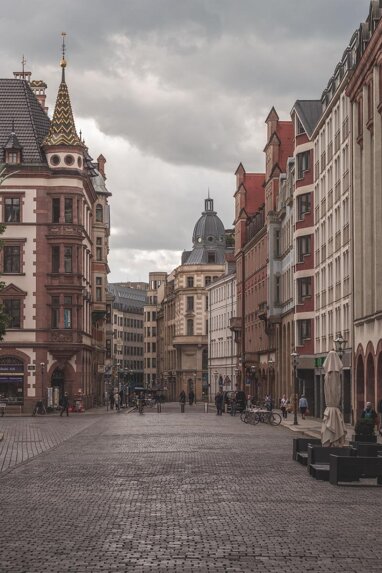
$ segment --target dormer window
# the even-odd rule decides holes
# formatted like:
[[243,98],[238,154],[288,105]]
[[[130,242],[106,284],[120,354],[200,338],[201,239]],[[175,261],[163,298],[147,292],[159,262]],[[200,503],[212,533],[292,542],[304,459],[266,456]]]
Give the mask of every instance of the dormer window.
[[19,164],[21,161],[21,155],[20,151],[16,150],[6,150],[5,158],[5,162],[11,164]]
[[102,205],[98,204],[96,207],[96,222],[103,222],[103,209]]

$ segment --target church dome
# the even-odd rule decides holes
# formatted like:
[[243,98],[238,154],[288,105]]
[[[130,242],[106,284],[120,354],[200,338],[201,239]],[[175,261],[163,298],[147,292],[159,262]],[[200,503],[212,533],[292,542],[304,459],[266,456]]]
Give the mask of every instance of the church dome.
[[200,245],[208,246],[219,245],[225,245],[225,231],[223,223],[217,215],[213,208],[213,199],[209,198],[205,200],[205,210],[195,225],[192,239],[195,246]]
[[214,210],[213,199],[209,198],[205,200],[205,209],[195,225],[192,238],[193,242],[193,247],[192,251],[188,253],[184,253],[183,264],[224,264],[226,244],[226,238],[224,225]]

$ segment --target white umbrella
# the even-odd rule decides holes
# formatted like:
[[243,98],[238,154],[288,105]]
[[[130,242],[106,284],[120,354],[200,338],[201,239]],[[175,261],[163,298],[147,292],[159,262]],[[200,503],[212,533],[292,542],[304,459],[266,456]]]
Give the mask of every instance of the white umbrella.
[[344,445],[346,435],[346,431],[342,414],[339,408],[341,397],[341,380],[340,373],[343,367],[342,363],[336,351],[332,349],[328,354],[323,365],[325,373],[324,394],[325,394],[326,408],[324,412],[321,430],[321,439],[323,446],[340,446]]

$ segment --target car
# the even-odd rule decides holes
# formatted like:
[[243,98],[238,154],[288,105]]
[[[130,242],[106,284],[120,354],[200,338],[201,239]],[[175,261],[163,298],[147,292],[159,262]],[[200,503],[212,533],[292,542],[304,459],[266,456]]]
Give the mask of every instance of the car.
[[[244,391],[237,390],[236,394],[236,398],[237,404],[236,410],[237,412],[241,412],[245,410],[246,408],[246,396]],[[230,402],[231,402],[231,398],[234,391],[226,391],[224,394],[224,404],[227,404],[227,411],[230,411],[231,407]]]

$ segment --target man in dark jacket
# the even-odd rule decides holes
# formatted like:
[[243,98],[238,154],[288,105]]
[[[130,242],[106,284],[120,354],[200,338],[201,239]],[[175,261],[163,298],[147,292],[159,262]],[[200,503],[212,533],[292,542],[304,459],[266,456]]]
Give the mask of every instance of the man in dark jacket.
[[224,399],[224,397],[222,389],[221,388],[217,394],[216,394],[215,398],[215,402],[217,411],[217,415],[222,415]]
[[181,413],[184,413],[185,411],[186,395],[184,391],[185,390],[182,390],[179,396],[179,400],[181,408]]
[[61,409],[60,416],[62,416],[64,412],[65,411],[66,411],[66,415],[69,416],[69,401],[68,394],[66,391],[61,402]]
[[193,390],[190,390],[189,393],[188,398],[189,396],[189,405],[193,405],[195,396]]

